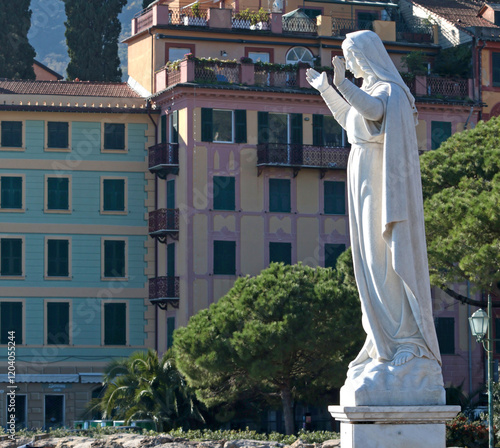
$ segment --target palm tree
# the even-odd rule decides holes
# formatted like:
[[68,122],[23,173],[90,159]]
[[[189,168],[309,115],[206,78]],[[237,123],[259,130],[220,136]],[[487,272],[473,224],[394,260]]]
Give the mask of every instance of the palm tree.
[[157,431],[167,431],[181,426],[186,429],[204,423],[204,419],[199,409],[200,405],[187,385],[185,379],[177,369],[172,352],[168,351],[159,359],[157,353],[151,349],[147,351],[134,352],[129,358],[113,360],[105,368],[103,384],[107,387],[102,397],[92,400],[87,408],[88,411],[97,409],[101,411],[104,419],[123,419],[127,425],[131,420],[148,419],[154,421]]

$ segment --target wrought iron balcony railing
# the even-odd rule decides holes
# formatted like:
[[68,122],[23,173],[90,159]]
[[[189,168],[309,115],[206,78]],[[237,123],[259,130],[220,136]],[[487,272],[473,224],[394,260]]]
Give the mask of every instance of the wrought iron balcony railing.
[[179,209],[167,209],[163,208],[161,209],[155,210],[149,213],[149,234],[151,237],[156,238],[163,244],[166,240],[167,236],[171,236],[172,238],[177,239],[179,230]]
[[178,174],[179,166],[178,147],[178,143],[159,143],[149,148],[149,171],[163,179],[170,173],[174,174]]
[[293,144],[269,143],[257,145],[257,154],[258,158],[257,163],[257,167],[272,166],[282,166],[291,167],[295,169],[306,168],[318,168],[323,170],[332,169],[346,169],[350,148],[346,147],[333,147]]
[[149,296],[150,302],[158,306],[162,309],[166,309],[170,305],[175,308],[178,308],[179,304],[180,294],[179,277],[173,276],[162,276],[149,279]]

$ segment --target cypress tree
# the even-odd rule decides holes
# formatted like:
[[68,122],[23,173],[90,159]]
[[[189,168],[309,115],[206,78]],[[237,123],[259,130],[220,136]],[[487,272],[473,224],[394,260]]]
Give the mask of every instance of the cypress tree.
[[35,51],[29,42],[27,36],[31,23],[31,19],[30,0],[1,0],[0,5],[0,78],[19,79],[35,79],[35,75],[33,67]]
[[67,18],[65,35],[67,40],[68,52],[70,60],[67,70],[68,79],[72,80],[77,78],[88,81],[99,81],[120,82],[122,73],[118,53],[118,41],[121,30],[121,24],[117,17],[128,0],[64,0]]

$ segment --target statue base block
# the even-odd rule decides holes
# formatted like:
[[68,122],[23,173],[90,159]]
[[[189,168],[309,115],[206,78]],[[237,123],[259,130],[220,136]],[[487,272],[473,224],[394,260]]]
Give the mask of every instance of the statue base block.
[[460,410],[460,406],[357,406],[353,407],[341,406],[329,406],[329,412],[336,420],[341,422],[341,448],[446,448],[446,433],[445,422],[454,418]]

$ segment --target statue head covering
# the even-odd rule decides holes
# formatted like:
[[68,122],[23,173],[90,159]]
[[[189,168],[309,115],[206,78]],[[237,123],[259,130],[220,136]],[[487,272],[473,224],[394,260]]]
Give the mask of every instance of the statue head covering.
[[346,34],[346,39],[342,42],[342,49],[351,51],[359,62],[360,67],[376,78],[376,80],[388,82],[396,84],[403,89],[410,103],[415,119],[417,112],[415,105],[415,100],[409,89],[396,68],[393,62],[389,56],[381,40],[377,34],[372,31],[367,30],[364,30]]

